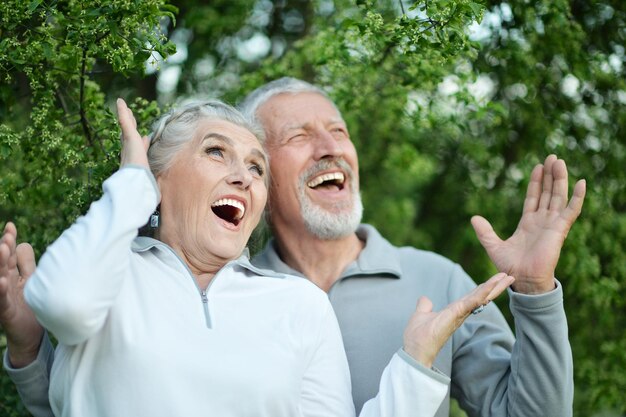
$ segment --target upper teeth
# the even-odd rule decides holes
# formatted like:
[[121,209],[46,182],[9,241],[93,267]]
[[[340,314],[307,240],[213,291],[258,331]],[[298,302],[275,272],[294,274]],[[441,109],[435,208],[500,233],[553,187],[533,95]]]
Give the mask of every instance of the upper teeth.
[[238,209],[238,215],[235,216],[235,219],[238,220],[242,218],[244,216],[245,210],[243,203],[234,199],[224,198],[219,200],[218,200],[211,205],[214,207],[219,206],[228,205],[232,206]]
[[317,186],[326,181],[335,180],[337,180],[342,183],[344,180],[344,174],[340,172],[335,172],[333,173],[329,173],[321,175],[313,179],[307,183],[308,186],[312,188]]

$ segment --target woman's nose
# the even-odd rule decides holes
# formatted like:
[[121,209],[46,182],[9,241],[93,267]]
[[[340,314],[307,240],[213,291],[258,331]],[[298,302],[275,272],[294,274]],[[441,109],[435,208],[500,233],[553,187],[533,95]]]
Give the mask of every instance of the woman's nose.
[[231,172],[226,179],[229,184],[245,190],[249,188],[251,184],[253,179],[252,174],[247,167],[245,163],[242,162],[238,163],[234,163]]

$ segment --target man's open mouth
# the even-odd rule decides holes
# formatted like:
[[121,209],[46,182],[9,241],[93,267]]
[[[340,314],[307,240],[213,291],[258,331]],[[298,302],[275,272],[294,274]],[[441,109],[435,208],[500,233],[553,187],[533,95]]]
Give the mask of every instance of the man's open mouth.
[[321,188],[328,189],[333,189],[342,190],[344,187],[345,179],[345,175],[341,172],[335,172],[329,173],[322,174],[314,178],[307,183],[307,186],[313,189],[317,189]]

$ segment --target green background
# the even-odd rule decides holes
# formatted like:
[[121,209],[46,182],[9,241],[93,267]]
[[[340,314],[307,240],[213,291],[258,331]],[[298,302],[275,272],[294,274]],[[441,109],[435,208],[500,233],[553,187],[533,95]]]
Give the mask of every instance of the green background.
[[[153,118],[180,98],[217,97],[235,103],[260,83],[289,74],[327,87],[343,113],[359,152],[365,221],[375,225],[394,243],[434,250],[460,263],[479,282],[495,272],[468,223],[473,214],[485,215],[503,238],[517,227],[530,170],[552,152],[567,161],[571,182],[585,177],[588,191],[582,214],[567,239],[556,274],[563,284],[575,365],[575,416],[618,416],[626,414],[626,352],[624,288],[626,284],[624,245],[626,234],[625,150],[626,104],[626,1],[517,0],[507,2],[450,0],[408,1],[256,0],[178,1],[146,0],[42,1],[6,0],[0,3],[0,220],[16,221],[21,240],[32,241],[39,256],[49,243],[99,196],[101,181],[117,168],[120,137],[113,110],[116,97],[127,98],[145,132]],[[28,416],[5,373],[0,371],[0,416]],[[254,238],[252,250],[258,249],[265,237],[261,232]],[[508,315],[507,299],[499,299],[499,305]],[[455,408],[454,417],[465,415]]]

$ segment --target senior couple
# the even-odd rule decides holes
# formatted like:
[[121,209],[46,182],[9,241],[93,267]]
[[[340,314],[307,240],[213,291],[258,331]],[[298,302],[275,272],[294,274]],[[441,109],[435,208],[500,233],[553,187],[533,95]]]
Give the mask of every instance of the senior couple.
[[[238,111],[220,102],[196,103],[174,109],[155,123],[150,138],[140,138],[131,111],[118,99],[118,117],[124,139],[120,169],[103,184],[104,195],[47,250],[36,269],[31,247],[17,244],[15,225],[7,224],[0,245],[0,320],[8,337],[4,365],[27,407],[36,416],[204,415],[231,416],[351,416],[356,412],[364,416],[448,416],[451,394],[471,416],[569,416],[572,412],[572,362],[560,284],[553,275],[565,237],[581,210],[585,192],[585,181],[578,182],[569,201],[566,163],[552,155],[532,171],[522,216],[516,232],[503,242],[484,218],[471,219],[479,239],[500,272],[478,288],[459,266],[438,255],[409,247],[395,248],[372,227],[360,224],[362,209],[359,195],[358,159],[342,115],[321,89],[299,80],[284,77],[251,92]],[[244,248],[266,205],[274,239],[250,262]],[[492,299],[511,285],[509,292],[516,329],[516,339]],[[137,237],[137,231],[148,219],[155,228],[155,238]],[[41,324],[60,341],[55,354]]]

